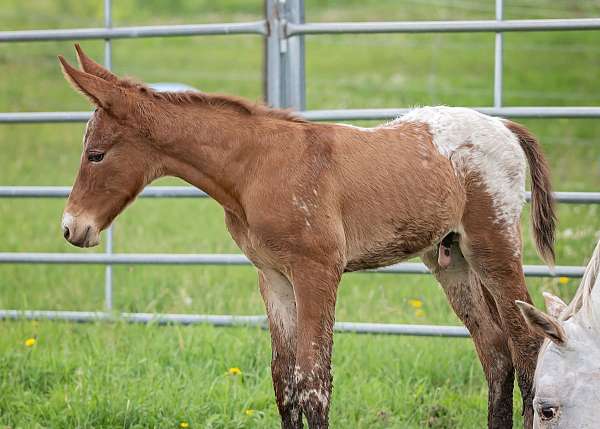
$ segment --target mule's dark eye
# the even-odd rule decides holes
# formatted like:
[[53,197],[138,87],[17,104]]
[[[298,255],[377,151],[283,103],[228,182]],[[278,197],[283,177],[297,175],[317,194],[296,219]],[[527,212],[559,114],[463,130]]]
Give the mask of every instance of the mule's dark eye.
[[102,161],[102,160],[104,157],[104,153],[89,153],[88,156],[88,161],[96,163]]
[[552,406],[544,405],[540,407],[539,412],[541,419],[546,421],[551,420],[555,418],[557,413],[557,408]]

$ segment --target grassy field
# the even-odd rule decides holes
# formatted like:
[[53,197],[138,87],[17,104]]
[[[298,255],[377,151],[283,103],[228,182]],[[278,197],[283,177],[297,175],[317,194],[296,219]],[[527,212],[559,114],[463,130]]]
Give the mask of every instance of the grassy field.
[[[279,425],[269,374],[269,334],[258,329],[109,324],[74,325],[54,322],[0,322],[0,427],[21,428],[117,427],[122,428],[177,428],[184,422],[193,428],[259,428]],[[472,428],[485,426],[487,391],[471,342],[463,339],[433,339],[336,334],[334,350],[334,394],[330,420],[333,428]],[[492,104],[493,34],[317,36],[307,38],[307,108],[394,107],[433,104],[481,106]],[[208,91],[229,92],[257,100],[261,95],[261,38],[251,36],[125,40],[114,41],[114,70],[152,82],[183,82]],[[504,104],[512,106],[543,105],[600,105],[599,32],[506,34]],[[248,267],[132,267],[114,267],[116,311],[229,314],[263,314],[254,270]],[[225,231],[221,209],[210,200],[139,200],[115,222],[116,252],[239,252]],[[355,274],[344,277],[338,301],[337,320],[459,325],[438,285],[428,276]],[[0,185],[69,185],[78,166],[84,124],[0,125]],[[86,110],[87,103],[70,89],[60,74],[55,55],[62,53],[74,60],[71,42],[0,44],[0,111]],[[0,308],[29,309],[101,310],[104,267],[0,265]],[[597,191],[600,187],[600,123],[596,120],[523,120],[540,137],[552,169],[555,188],[562,191]],[[307,21],[435,19],[493,19],[494,2],[425,0],[306,0]],[[59,226],[64,200],[0,200],[0,252],[81,252],[63,241]],[[261,18],[262,2],[257,0],[197,1],[114,1],[114,25],[243,21]],[[4,1],[0,13],[3,30],[102,26],[102,4],[96,0]],[[600,232],[600,209],[596,206],[561,206],[557,264],[584,265]],[[600,1],[506,0],[506,18],[599,17]],[[577,285],[577,280],[530,279],[528,283],[537,304],[544,289],[569,299]],[[525,263],[540,263],[529,239],[528,211],[524,215]],[[103,42],[84,41],[84,49],[101,60]],[[422,300],[422,311],[416,313],[409,300]],[[180,184],[174,179],[162,179],[157,184]],[[227,374],[230,368],[240,368],[241,375]],[[24,343],[29,337],[38,341],[29,348]]]

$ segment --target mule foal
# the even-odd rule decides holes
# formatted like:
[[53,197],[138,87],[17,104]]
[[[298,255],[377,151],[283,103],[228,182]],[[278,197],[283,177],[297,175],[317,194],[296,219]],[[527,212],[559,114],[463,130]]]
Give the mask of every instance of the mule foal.
[[193,92],[179,93],[157,92],[136,81],[121,79],[89,58],[76,46],[81,71],[59,57],[66,79],[97,107],[86,127],[80,167],[63,215],[63,235],[70,243],[82,247],[97,246],[100,234],[150,182],[165,175],[175,176],[206,192],[224,208],[226,225],[236,243],[258,270],[260,291],[265,303],[272,339],[272,377],[278,409],[284,429],[301,429],[304,416],[311,429],[327,428],[332,385],[330,368],[337,289],[342,273],[390,265],[420,255],[440,281],[453,308],[471,332],[489,385],[489,428],[510,428],[512,423],[512,386],[515,369],[524,398],[526,428],[531,428],[531,385],[539,338],[528,331],[513,301],[530,301],[522,275],[519,218],[523,200],[526,158],[532,173],[532,219],[537,248],[549,263],[553,260],[554,217],[547,169],[536,141],[522,126],[461,108],[431,107],[416,109],[394,122],[370,129],[342,125],[309,123],[291,114],[234,97]]

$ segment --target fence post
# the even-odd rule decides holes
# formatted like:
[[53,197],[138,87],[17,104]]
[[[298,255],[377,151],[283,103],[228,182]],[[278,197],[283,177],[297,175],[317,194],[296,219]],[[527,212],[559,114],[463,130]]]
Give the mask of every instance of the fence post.
[[268,33],[265,39],[264,58],[264,69],[263,74],[264,84],[265,100],[271,107],[282,108],[281,89],[281,47],[280,43],[281,25],[280,18],[279,0],[265,0],[265,20],[267,21]]
[[271,107],[288,108],[293,108],[297,110],[305,110],[305,64],[304,35],[286,37],[286,26],[287,22],[298,23],[304,23],[304,0],[265,0],[265,18],[268,23],[269,32],[265,42],[265,58],[264,84],[266,95],[266,100]]
[[[305,110],[305,51],[304,36],[300,35],[288,37],[285,31],[282,35],[282,42],[286,48],[282,55],[283,90],[282,97],[282,103],[283,107],[292,108],[298,110]],[[284,23],[284,31],[286,23],[300,24],[304,22],[304,0],[283,0]]]
[[[112,265],[106,265],[105,270],[104,305],[106,311],[112,311],[113,307],[113,276]],[[105,39],[104,50],[104,64],[108,69],[112,69],[112,44],[110,39]],[[104,24],[107,29],[112,27],[112,7],[111,0],[104,0]],[[113,254],[113,227],[112,225],[107,229],[106,236],[106,244],[105,253],[109,254]]]
[[[503,80],[503,32],[497,32],[495,36],[495,46],[494,69],[494,107],[498,108],[502,106]],[[503,18],[503,0],[496,0],[496,20],[500,22]]]

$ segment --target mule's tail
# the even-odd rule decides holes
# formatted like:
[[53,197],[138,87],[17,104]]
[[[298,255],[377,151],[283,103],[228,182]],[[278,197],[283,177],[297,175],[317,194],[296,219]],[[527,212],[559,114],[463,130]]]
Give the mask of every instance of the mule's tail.
[[556,219],[554,199],[552,193],[549,168],[536,137],[520,124],[506,120],[505,125],[518,139],[528,161],[531,177],[531,183],[532,189],[531,193],[533,234],[539,254],[550,267],[554,267],[555,257],[554,245],[555,235]]

